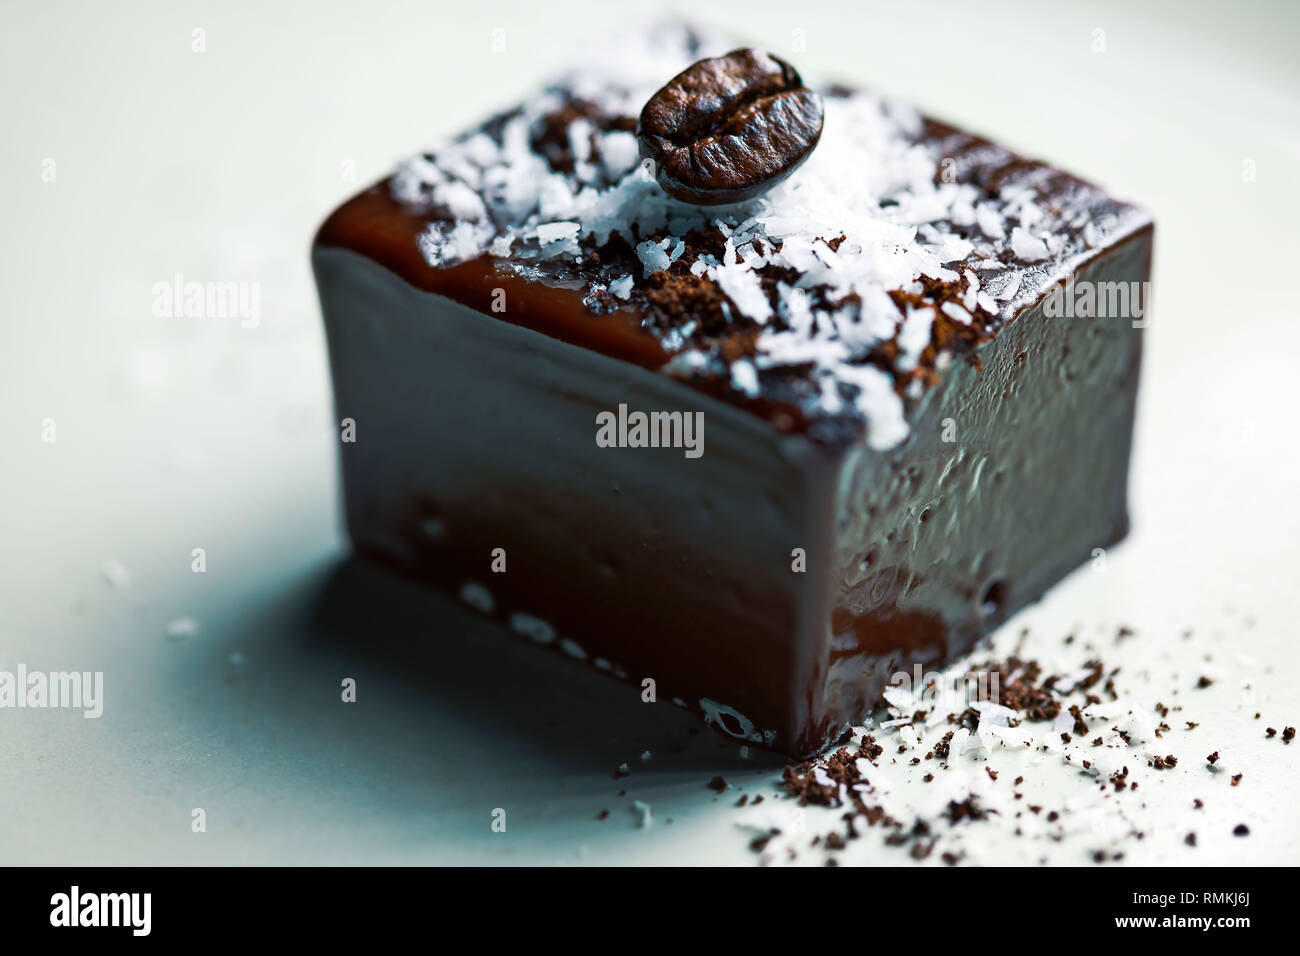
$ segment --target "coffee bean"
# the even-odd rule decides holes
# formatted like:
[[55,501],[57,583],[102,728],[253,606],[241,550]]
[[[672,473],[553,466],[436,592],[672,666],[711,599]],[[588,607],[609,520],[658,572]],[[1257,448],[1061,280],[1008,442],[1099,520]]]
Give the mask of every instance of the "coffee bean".
[[642,111],[637,130],[641,155],[654,161],[657,181],[666,192],[681,200],[702,206],[742,201],[761,194],[789,176],[810,155],[822,132],[823,108],[819,94],[805,87],[794,67],[769,53],[743,48],[719,57],[701,60],[684,70],[650,98]]

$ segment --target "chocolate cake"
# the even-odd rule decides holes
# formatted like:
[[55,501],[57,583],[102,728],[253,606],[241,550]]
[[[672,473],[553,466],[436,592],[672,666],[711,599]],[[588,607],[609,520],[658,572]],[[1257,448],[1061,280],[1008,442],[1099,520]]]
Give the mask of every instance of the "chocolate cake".
[[[894,672],[956,655],[1128,530],[1126,485],[1153,234],[1150,217],[1081,180],[869,92],[816,83],[820,137],[757,194],[737,202],[676,198],[659,181],[637,126],[646,102],[690,64],[734,50],[735,40],[665,24],[588,47],[578,67],[514,109],[401,167],[330,214],[312,249],[326,326],[342,443],[346,521],[355,548],[459,596],[521,633],[695,710],[726,734],[800,757],[820,750],[870,711]],[[782,74],[804,109],[812,102],[797,73]]]

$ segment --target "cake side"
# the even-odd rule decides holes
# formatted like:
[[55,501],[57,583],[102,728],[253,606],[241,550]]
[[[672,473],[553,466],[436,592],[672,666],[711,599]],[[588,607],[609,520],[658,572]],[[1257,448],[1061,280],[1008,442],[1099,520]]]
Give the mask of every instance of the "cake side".
[[[475,610],[497,617],[521,636],[639,685],[650,678],[658,701],[676,700],[739,741],[807,754],[806,701],[816,693],[815,654],[826,620],[827,574],[838,456],[672,379],[509,323],[484,322],[472,309],[443,295],[416,290],[380,265],[347,249],[317,248],[312,259],[324,312],[338,415],[354,423],[354,440],[342,445],[347,530],[356,550],[453,595]],[[617,404],[700,417],[701,456],[689,458],[682,447],[604,448],[592,440],[597,416]],[[790,573],[795,546],[816,557],[808,574]]]
[[[830,618],[824,646],[818,737],[827,743],[871,711],[891,681],[919,666],[925,674],[964,652],[1075,569],[1092,561],[1126,536],[1129,526],[1127,485],[1145,323],[1137,314],[1062,315],[1047,301],[1036,304],[975,353],[980,367],[963,362],[921,400],[905,447],[880,453],[857,449],[845,460],[837,497]],[[1150,277],[1153,231],[1148,227],[1096,257],[1072,279],[1075,289],[1140,288]]]

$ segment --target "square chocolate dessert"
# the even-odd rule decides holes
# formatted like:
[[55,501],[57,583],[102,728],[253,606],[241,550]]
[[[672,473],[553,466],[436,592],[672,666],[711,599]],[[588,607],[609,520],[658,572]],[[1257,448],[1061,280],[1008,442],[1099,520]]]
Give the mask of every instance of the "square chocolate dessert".
[[402,167],[333,212],[313,244],[340,420],[347,528],[356,549],[451,592],[520,633],[699,712],[726,735],[800,756],[818,751],[872,711],[896,671],[943,663],[1127,533],[1126,487],[1153,234],[1150,217],[1077,178],[865,91],[805,83],[789,63],[724,39],[670,24],[590,47],[576,69],[517,107]]

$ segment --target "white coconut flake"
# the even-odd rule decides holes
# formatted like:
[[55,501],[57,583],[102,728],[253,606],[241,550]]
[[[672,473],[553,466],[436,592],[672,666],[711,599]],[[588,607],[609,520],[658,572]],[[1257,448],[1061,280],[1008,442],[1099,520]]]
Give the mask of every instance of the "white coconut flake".
[[[756,394],[756,368],[807,365],[823,411],[836,414],[849,406],[867,419],[871,447],[884,451],[907,438],[908,428],[896,377],[913,372],[933,335],[933,308],[913,308],[901,313],[890,292],[923,293],[922,277],[946,283],[966,279],[960,302],[935,303],[951,320],[970,325],[976,312],[996,316],[1000,304],[1022,294],[1023,265],[1067,253],[1067,241],[1033,182],[1014,178],[991,200],[973,183],[949,182],[939,175],[940,144],[921,141],[924,120],[913,109],[866,92],[825,97],[825,127],[817,149],[793,176],[754,200],[721,207],[698,207],[667,196],[640,161],[637,138],[627,130],[602,131],[586,116],[573,117],[564,132],[574,166],[573,174],[556,173],[530,146],[535,124],[570,100],[587,100],[606,115],[636,118],[644,102],[670,77],[695,60],[735,48],[727,35],[662,25],[633,28],[611,41],[588,46],[582,67],[526,102],[490,136],[481,131],[404,162],[391,181],[392,194],[406,202],[447,212],[420,234],[419,246],[430,266],[449,267],[489,253],[515,261],[575,259],[619,234],[640,239],[635,246],[644,279],[668,269],[683,255],[688,231],[715,232],[723,239],[721,258],[698,253],[689,273],[713,281],[726,298],[722,308],[729,321],[748,320],[761,326],[754,365],[733,363],[732,385],[744,394]],[[707,367],[710,357],[690,347],[689,332],[674,328],[664,338],[674,355],[665,371],[686,375]],[[633,275],[592,279],[588,293],[603,285],[615,299],[630,301],[636,289]],[[898,357],[890,370],[861,364],[868,351],[897,335]],[[761,273],[774,267],[800,277],[765,288]],[[1072,221],[1091,247],[1102,241],[1094,222]],[[905,390],[915,396],[925,385],[914,377]],[[993,274],[981,283],[975,271]]]
[[1002,216],[990,204],[981,204],[976,209],[975,213],[977,224],[985,236],[994,239],[1003,239],[1006,235]]
[[762,287],[759,277],[753,270],[742,265],[722,266],[714,271],[714,277],[722,290],[732,301],[740,311],[760,324],[766,324],[774,312]]
[[636,252],[644,267],[643,277],[648,277],[653,273],[665,270],[671,265],[671,260],[665,249],[672,240],[666,239],[659,242],[647,240],[637,245]]
[[1022,277],[1017,273],[1013,273],[1008,280],[1002,284],[996,294],[996,298],[1000,301],[1006,301],[1014,298],[1017,294],[1022,283]]
[[556,635],[553,627],[543,620],[534,616],[522,613],[515,613],[510,616],[510,625],[516,632],[528,637],[535,642],[541,644],[549,644],[554,642]]
[[616,297],[623,300],[629,299],[634,282],[632,275],[626,275],[612,281],[609,285],[609,292]]
[[953,320],[965,325],[970,325],[973,318],[970,312],[960,304],[953,302],[945,302],[941,307],[942,312]]
[[650,804],[640,800],[634,800],[631,810],[638,815],[638,827],[643,829],[648,828],[652,825],[653,821],[652,810]]
[[904,371],[910,371],[917,366],[921,353],[929,345],[934,314],[931,309],[910,309],[897,338],[900,353],[897,363],[899,368]]
[[568,221],[541,224],[537,227],[536,234],[538,240],[544,244],[562,241],[577,236],[580,230],[580,223]]
[[1017,258],[1030,262],[1040,261],[1048,257],[1048,247],[1044,240],[1033,235],[1025,228],[1018,226],[1012,230],[1010,242],[1012,251]]
[[747,360],[740,360],[732,364],[732,383],[741,392],[752,397],[757,397],[759,393],[759,381],[754,364]]
[[466,582],[460,590],[460,597],[468,605],[484,613],[491,613],[494,609],[494,600],[487,588],[475,582]]

